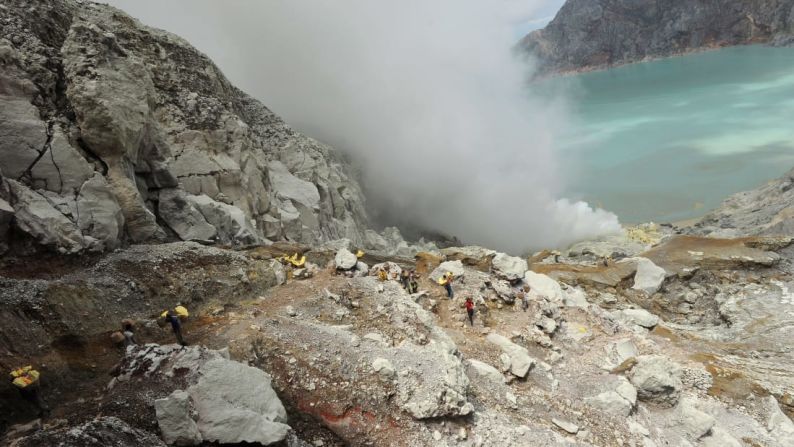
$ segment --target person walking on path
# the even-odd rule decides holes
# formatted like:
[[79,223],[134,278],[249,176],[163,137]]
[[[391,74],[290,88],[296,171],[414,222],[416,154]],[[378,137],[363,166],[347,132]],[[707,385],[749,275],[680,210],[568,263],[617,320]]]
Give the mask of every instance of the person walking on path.
[[411,270],[409,274],[409,278],[408,282],[409,286],[409,292],[410,294],[414,294],[418,292],[418,283],[417,276],[415,270]]
[[473,326],[474,304],[471,297],[467,297],[466,299],[465,306],[471,326],[473,327]]
[[402,270],[400,279],[402,287],[410,294],[410,290],[409,275],[407,270]]
[[122,320],[122,333],[124,337],[124,347],[137,345],[138,343],[135,337],[134,330],[134,321],[127,319]]
[[525,285],[521,291],[519,292],[519,296],[521,300],[521,306],[523,311],[526,312],[529,306],[529,296],[530,287],[526,285]]
[[452,288],[452,284],[454,276],[451,272],[447,272],[442,278],[440,282],[444,287],[447,293],[447,297],[450,299],[454,299],[454,292]]
[[175,312],[170,310],[165,314],[165,319],[166,323],[170,323],[175,336],[178,343],[183,346],[187,346],[187,344],[184,340],[182,335],[181,326],[180,316]]

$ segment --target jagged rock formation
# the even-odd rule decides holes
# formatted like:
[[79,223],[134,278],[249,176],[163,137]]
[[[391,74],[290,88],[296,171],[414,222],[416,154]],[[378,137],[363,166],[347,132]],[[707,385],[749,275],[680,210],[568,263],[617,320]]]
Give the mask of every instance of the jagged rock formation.
[[0,242],[24,239],[67,253],[112,249],[126,242],[136,243],[168,239],[201,240],[244,244],[284,239],[309,243],[346,237],[361,244],[367,221],[362,193],[349,168],[328,146],[295,132],[262,104],[234,87],[208,58],[176,36],[145,26],[113,7],[75,0],[9,0],[0,5],[0,170]]
[[[170,383],[173,390],[169,393],[162,389],[156,391],[154,406],[157,422],[164,439],[168,444],[185,445],[200,445],[203,441],[216,442],[221,444],[254,443],[269,445],[284,439],[291,428],[286,424],[287,414],[281,402],[271,387],[271,377],[261,370],[228,359],[228,351],[215,351],[197,347],[183,347],[175,345],[161,346],[152,344],[129,349],[110,388],[116,393],[131,396],[140,396],[135,390],[145,389],[150,382]],[[140,406],[147,409],[149,402],[143,402]],[[179,381],[169,380],[178,375]],[[182,382],[186,385],[183,389],[178,386]],[[135,407],[136,403],[129,401],[129,405]]]
[[726,0],[720,1],[698,0],[567,0],[555,18],[543,29],[534,31],[521,40],[518,47],[539,58],[542,72],[565,72],[602,68],[654,58],[676,55],[700,49],[744,44],[776,42],[787,43],[794,35],[794,0]]
[[769,182],[756,189],[738,193],[726,199],[720,207],[710,212],[688,230],[692,234],[731,237],[762,235],[767,236],[794,236],[794,169],[780,178]]

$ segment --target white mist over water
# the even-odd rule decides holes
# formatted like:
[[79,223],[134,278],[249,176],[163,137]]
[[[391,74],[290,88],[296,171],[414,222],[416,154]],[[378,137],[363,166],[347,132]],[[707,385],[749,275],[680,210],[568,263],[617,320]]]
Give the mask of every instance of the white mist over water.
[[[525,20],[541,2],[452,0],[391,2],[366,0],[349,0],[342,3],[303,0],[219,3],[207,1],[155,2],[119,0],[112,2],[155,26],[177,32],[216,59],[231,80],[256,97],[298,129],[345,152],[361,169],[368,201],[381,222],[409,225],[457,236],[465,241],[517,253],[533,248],[561,246],[585,238],[621,231],[615,215],[562,199],[566,168],[555,152],[555,139],[567,120],[562,100],[534,95],[527,81],[531,67],[513,54],[514,24]],[[166,12],[182,4],[184,14]],[[203,27],[185,26],[203,20]]]

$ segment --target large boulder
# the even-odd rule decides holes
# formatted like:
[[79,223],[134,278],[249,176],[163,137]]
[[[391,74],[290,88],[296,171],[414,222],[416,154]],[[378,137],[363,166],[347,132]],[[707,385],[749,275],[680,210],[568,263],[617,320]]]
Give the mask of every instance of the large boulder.
[[187,390],[198,414],[197,423],[198,429],[205,441],[227,444],[247,442],[267,445],[283,440],[290,428],[286,423],[287,415],[284,407],[271,386],[271,377],[263,371],[240,363],[219,358],[209,361],[201,367],[199,381]]
[[527,261],[524,259],[507,255],[503,253],[498,253],[493,257],[492,264],[493,272],[498,276],[504,279],[511,281],[517,280],[523,278],[528,269]]
[[[469,382],[462,364],[456,354],[454,345],[443,343],[432,343],[423,347],[408,343],[404,343],[396,349],[392,360],[397,372],[397,402],[400,407],[416,419],[424,419],[451,416],[463,416],[473,412],[473,405],[467,401],[467,393]],[[425,362],[431,359],[436,369],[435,373],[422,373],[426,368]]]
[[38,110],[31,103],[30,98],[0,94],[0,168],[7,177],[16,179],[20,178],[33,164],[41,155],[44,150],[48,140],[47,131],[47,124],[42,121]]
[[628,375],[630,381],[636,387],[638,396],[640,400],[652,402],[662,405],[673,406],[678,402],[683,385],[681,380],[682,368],[666,356],[657,355],[637,356],[637,362]]
[[348,270],[352,269],[357,266],[358,260],[355,254],[351,252],[346,248],[340,248],[336,253],[334,259],[336,268],[340,270]]
[[34,187],[43,189],[65,195],[73,195],[75,191],[79,190],[82,184],[94,175],[94,169],[78,151],[70,145],[66,137],[60,129],[56,127],[53,131],[53,136],[41,159],[31,168],[30,173]]
[[76,204],[77,223],[84,235],[90,236],[98,241],[100,249],[114,249],[119,245],[123,235],[124,217],[121,209],[115,197],[109,188],[105,179],[101,174],[95,173],[90,179],[83,184],[79,191]]
[[617,320],[627,324],[640,326],[647,329],[653,329],[659,322],[659,317],[651,313],[644,309],[625,309],[621,310],[615,311],[610,314]]
[[429,277],[432,281],[436,282],[449,272],[453,274],[455,278],[458,278],[465,275],[465,272],[462,261],[456,260],[458,261],[447,261],[443,262],[437,267],[432,271]]
[[183,390],[176,390],[169,397],[155,400],[154,404],[156,415],[161,432],[163,438],[167,444],[180,446],[191,445],[196,445],[202,442],[202,436],[196,423],[191,416],[192,408],[189,394]]
[[712,416],[698,409],[696,405],[697,403],[696,399],[688,398],[682,398],[676,407],[673,417],[673,426],[688,442],[697,442],[710,433],[716,422]]
[[509,359],[509,369],[512,374],[518,377],[525,378],[530,369],[536,364],[536,360],[530,356],[527,349],[512,342],[505,337],[495,333],[490,333],[486,338],[487,341],[499,347],[502,351]]
[[637,267],[634,279],[633,289],[642,291],[650,295],[656,293],[660,288],[666,276],[666,271],[647,258],[637,257],[624,262],[635,262]]
[[14,208],[15,224],[21,230],[29,235],[41,245],[51,247],[62,253],[78,253],[87,247],[86,242],[77,226],[48,202],[46,198],[40,194],[13,180],[7,179],[11,198],[11,203]]
[[611,384],[610,389],[590,398],[585,399],[586,403],[591,406],[607,413],[623,417],[629,416],[635,407],[637,399],[637,392],[633,385],[625,378],[620,377],[617,381]]
[[769,396],[764,399],[763,404],[768,413],[767,420],[767,429],[772,436],[780,440],[789,440],[789,446],[794,446],[794,422],[785,415],[781,410],[776,400],[773,396]]
[[545,274],[533,272],[534,271],[526,271],[524,275],[524,282],[531,288],[531,293],[545,297],[552,302],[561,303],[565,301],[566,295],[559,283]]
[[[270,375],[261,370],[229,359],[227,351],[215,351],[200,347],[182,347],[175,345],[162,346],[152,344],[130,348],[120,367],[119,375],[111,382],[110,389],[126,387],[145,391],[150,383],[170,384],[171,393],[163,395],[164,387],[159,386],[150,393],[163,396],[155,400],[155,412],[160,429],[167,442],[179,445],[197,445],[207,442],[224,444],[253,443],[268,445],[283,440],[290,428],[286,423],[286,410],[272,388]],[[177,381],[172,379],[175,375],[181,378]]]
[[211,240],[216,236],[217,232],[216,228],[207,221],[201,212],[196,209],[188,199],[184,191],[176,189],[165,189],[159,192],[159,201],[158,210],[161,217],[168,225],[181,239],[186,241],[193,240]]
[[494,367],[486,363],[473,359],[467,359],[465,362],[469,374],[474,374],[496,383],[500,383],[504,381],[504,377],[500,371]]
[[263,241],[257,230],[242,210],[236,206],[216,201],[204,194],[197,196],[191,195],[187,195],[188,200],[203,216],[210,225],[214,226],[217,232],[217,238],[219,242],[239,244],[253,244]]

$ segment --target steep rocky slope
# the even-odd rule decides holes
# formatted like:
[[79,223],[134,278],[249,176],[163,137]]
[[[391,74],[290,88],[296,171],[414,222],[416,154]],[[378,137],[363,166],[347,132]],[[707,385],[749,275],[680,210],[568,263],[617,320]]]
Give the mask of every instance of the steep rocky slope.
[[519,47],[538,57],[544,72],[564,72],[600,68],[654,58],[676,55],[699,49],[743,44],[775,42],[780,43],[790,42],[794,33],[794,0],[631,0],[567,0],[557,15],[544,29],[533,31],[520,42]]
[[751,235],[794,235],[794,169],[780,178],[773,180],[762,186],[753,190],[738,193],[725,200],[717,209],[710,212],[689,230],[692,234],[707,235],[720,235],[724,237],[733,237]]
[[367,221],[362,193],[348,166],[328,147],[294,131],[262,104],[234,87],[208,58],[177,36],[145,26],[113,7],[75,0],[3,0],[0,11],[0,245],[42,245],[67,253],[112,249],[122,244],[181,239],[245,244],[284,239],[309,243],[346,237],[360,243]]

